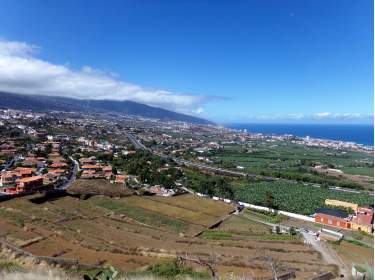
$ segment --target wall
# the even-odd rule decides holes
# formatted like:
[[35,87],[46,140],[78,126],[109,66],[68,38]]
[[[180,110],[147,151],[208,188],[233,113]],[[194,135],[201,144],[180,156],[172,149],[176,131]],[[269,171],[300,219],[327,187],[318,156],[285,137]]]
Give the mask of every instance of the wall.
[[[315,222],[315,220],[314,218],[298,214],[285,211],[277,211],[278,214],[280,214],[293,218],[305,221],[311,222]],[[268,207],[259,206],[247,203],[242,202],[238,202],[239,204],[244,206],[248,208],[265,211],[272,212]]]
[[[275,210],[272,210],[267,207],[260,206],[247,203],[243,202],[230,201],[230,200],[214,196],[214,197],[210,198],[214,200],[219,200],[223,201],[227,203],[237,203],[247,208],[248,208],[265,211],[269,212],[273,212]],[[285,211],[277,211],[278,214],[280,214],[293,218],[305,221],[311,222],[315,222],[315,218],[307,216],[289,212]],[[200,193],[197,193],[190,191],[189,192],[199,196],[201,197],[205,197],[209,198],[208,196]]]

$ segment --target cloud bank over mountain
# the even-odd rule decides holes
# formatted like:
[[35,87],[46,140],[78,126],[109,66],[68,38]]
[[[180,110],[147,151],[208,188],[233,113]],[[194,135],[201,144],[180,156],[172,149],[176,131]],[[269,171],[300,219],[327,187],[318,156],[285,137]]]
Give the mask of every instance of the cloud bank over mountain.
[[209,100],[209,97],[176,93],[165,90],[158,90],[146,89],[140,86],[115,78],[111,75],[102,71],[85,66],[78,70],[72,69],[67,66],[52,63],[38,58],[37,54],[41,51],[40,47],[30,44],[22,42],[1,40],[0,43],[0,91],[17,93],[69,97],[82,99],[111,100],[128,100],[189,114],[199,114],[203,112],[203,104]]

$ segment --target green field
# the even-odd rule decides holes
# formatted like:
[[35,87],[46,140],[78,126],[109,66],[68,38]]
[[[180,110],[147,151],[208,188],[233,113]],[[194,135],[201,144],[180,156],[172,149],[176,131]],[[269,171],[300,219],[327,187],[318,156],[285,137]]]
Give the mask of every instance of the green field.
[[365,194],[359,194],[335,191],[323,188],[317,188],[310,186],[306,186],[298,183],[294,184],[285,182],[275,181],[268,182],[264,181],[243,181],[235,184],[234,190],[235,198],[236,200],[253,204],[266,206],[266,198],[267,192],[271,193],[274,198],[274,204],[281,210],[307,215],[315,213],[316,208],[324,206],[325,198],[334,199],[356,203],[360,205],[373,204],[373,197]]
[[308,147],[283,141],[268,142],[264,141],[255,141],[250,145],[241,145],[235,144],[229,145],[225,145],[223,149],[209,153],[208,156],[218,165],[228,168],[236,168],[236,166],[242,166],[246,172],[250,173],[316,183],[322,184],[326,183],[343,187],[354,188],[360,188],[367,187],[372,184],[363,185],[361,182],[355,182],[349,178],[328,176],[317,172],[313,167],[317,165],[325,165],[330,168],[339,169],[348,174],[369,176],[369,181],[373,180],[373,160],[372,155],[364,152],[344,151],[325,148]]
[[364,193],[355,193],[332,190],[322,187],[315,187],[310,184],[295,183],[284,180],[274,180],[270,181],[262,180],[238,179],[234,179],[227,177],[215,175],[211,175],[190,171],[186,171],[187,181],[188,187],[198,192],[211,196],[217,196],[232,199],[239,201],[268,207],[267,200],[267,196],[274,196],[273,203],[279,210],[282,210],[307,215],[315,213],[316,208],[323,207],[326,199],[334,199],[356,203],[360,205],[366,205],[373,204],[373,197]]

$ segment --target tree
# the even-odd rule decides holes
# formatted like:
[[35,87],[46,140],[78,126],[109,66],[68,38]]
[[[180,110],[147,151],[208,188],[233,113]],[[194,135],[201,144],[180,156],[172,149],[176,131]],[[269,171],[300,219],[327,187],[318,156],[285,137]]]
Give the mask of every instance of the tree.
[[297,233],[294,227],[292,226],[290,229],[290,234],[292,235],[296,235]]
[[48,143],[46,147],[46,151],[45,149],[46,154],[50,154],[52,150],[53,147],[51,143]]
[[115,175],[117,175],[117,168],[116,167],[112,167],[112,173]]
[[276,225],[275,228],[275,232],[276,234],[280,234],[281,232],[280,226]]
[[274,197],[270,191],[268,191],[266,192],[265,201],[265,205],[272,211],[274,208],[275,210]]

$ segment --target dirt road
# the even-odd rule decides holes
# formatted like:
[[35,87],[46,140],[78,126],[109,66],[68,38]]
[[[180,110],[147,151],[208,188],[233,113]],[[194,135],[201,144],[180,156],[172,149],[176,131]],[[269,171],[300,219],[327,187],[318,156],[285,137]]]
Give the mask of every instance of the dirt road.
[[344,275],[344,279],[348,279],[351,275],[350,271],[335,251],[331,248],[329,246],[325,241],[319,241],[316,236],[310,234],[305,232],[301,232],[304,238],[305,242],[313,247],[316,251],[320,252],[323,258],[326,262],[330,264],[334,264],[338,266],[340,274]]

